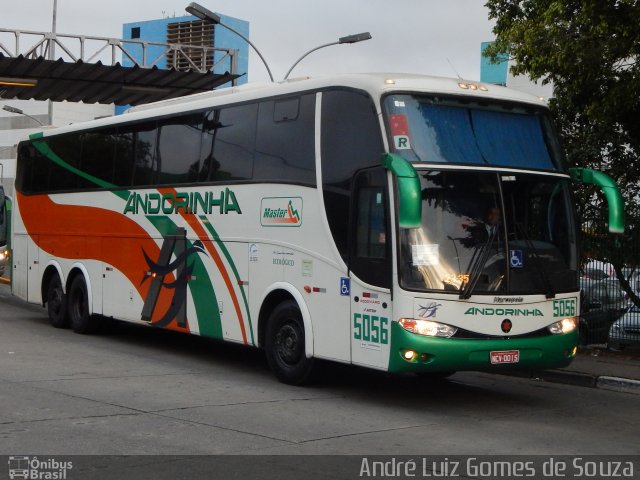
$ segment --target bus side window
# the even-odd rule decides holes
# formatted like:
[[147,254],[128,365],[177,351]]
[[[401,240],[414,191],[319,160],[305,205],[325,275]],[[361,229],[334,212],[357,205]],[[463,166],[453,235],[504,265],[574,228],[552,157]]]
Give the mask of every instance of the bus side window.
[[[115,160],[116,130],[114,127],[93,132],[89,132],[82,135],[82,154],[81,169],[90,175],[103,181],[120,185],[118,182],[122,169],[115,169],[114,164]],[[93,189],[97,186],[93,184]],[[129,178],[127,178],[127,187]]]
[[264,101],[259,104],[256,144],[256,153],[253,178],[260,181],[286,182],[312,186],[316,186],[315,157],[315,94],[308,94],[297,97]]
[[205,116],[204,122],[202,144],[200,155],[200,169],[199,180],[204,182],[209,181],[250,180],[252,176],[254,159],[257,104],[247,104],[208,111]]
[[355,256],[365,258],[386,258],[386,238],[385,215],[383,197],[383,189],[380,187],[363,187],[357,191],[356,208],[356,235]]
[[48,191],[59,191],[72,190],[82,187],[86,188],[88,182],[72,171],[71,168],[80,168],[81,151],[78,133],[56,136],[39,141],[47,143],[50,150],[51,161]]
[[158,131],[155,121],[130,126],[133,136],[134,171],[133,174],[133,186],[138,186],[153,185],[157,180],[157,165],[156,148]]
[[351,214],[351,234],[349,267],[361,280],[380,287],[391,288],[391,258],[389,240],[389,226],[387,188],[386,183],[387,177],[386,172],[381,168],[377,167],[373,169],[368,169],[357,174],[354,181]]
[[159,168],[158,177],[158,184],[183,184],[197,181],[199,168],[203,118],[203,112],[170,117],[159,121],[158,126],[158,137],[156,157]]
[[321,142],[322,172],[324,206],[332,236],[338,250],[346,263],[348,255],[349,210],[345,207],[351,203],[351,185],[354,173],[363,168],[380,165],[383,148],[380,126],[373,101],[368,94],[359,91],[347,90],[331,90],[322,92],[322,109]]

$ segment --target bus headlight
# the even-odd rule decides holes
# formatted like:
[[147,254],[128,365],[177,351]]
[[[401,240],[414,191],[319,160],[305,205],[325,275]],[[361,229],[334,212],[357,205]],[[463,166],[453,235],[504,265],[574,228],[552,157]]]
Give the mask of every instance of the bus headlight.
[[568,317],[557,322],[547,327],[550,333],[555,334],[564,334],[569,333],[575,330],[578,326],[578,317]]
[[402,318],[398,322],[401,327],[410,332],[413,333],[426,336],[439,337],[443,337],[448,338],[452,336],[457,332],[457,328],[444,324],[427,320],[421,320]]

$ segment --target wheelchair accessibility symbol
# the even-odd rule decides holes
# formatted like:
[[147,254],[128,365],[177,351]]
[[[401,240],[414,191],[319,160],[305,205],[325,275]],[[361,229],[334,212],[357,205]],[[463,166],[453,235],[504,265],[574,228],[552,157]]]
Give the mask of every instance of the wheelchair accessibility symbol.
[[523,268],[523,258],[524,260],[523,251],[521,250],[510,250],[510,255],[509,253],[510,260],[510,264],[511,268]]

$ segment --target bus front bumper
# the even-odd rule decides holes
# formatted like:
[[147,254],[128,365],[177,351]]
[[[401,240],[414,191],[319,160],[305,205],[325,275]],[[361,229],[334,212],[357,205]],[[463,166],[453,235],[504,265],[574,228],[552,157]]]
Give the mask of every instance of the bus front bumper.
[[[529,371],[564,367],[570,364],[575,355],[578,339],[578,331],[564,334],[527,338],[514,338],[467,339],[428,337],[406,331],[396,322],[392,322],[391,331],[391,349],[388,371],[393,372],[445,372],[471,370],[480,371],[531,370]],[[491,363],[498,361],[503,363]]]

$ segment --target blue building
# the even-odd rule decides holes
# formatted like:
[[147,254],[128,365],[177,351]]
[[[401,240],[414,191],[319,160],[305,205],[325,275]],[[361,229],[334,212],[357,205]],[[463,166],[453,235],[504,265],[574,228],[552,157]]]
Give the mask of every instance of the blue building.
[[[237,49],[236,65],[238,74],[243,75],[236,82],[240,84],[247,82],[248,64],[248,44],[241,38],[223,26],[206,23],[196,17],[188,15],[180,17],[167,18],[128,23],[123,25],[123,39],[131,39],[186,45],[203,46],[220,49]],[[161,57],[156,64],[159,68],[170,68],[174,62],[172,55],[164,56],[165,47],[160,46],[150,46],[146,53],[147,62],[156,58]],[[232,68],[230,57],[226,57],[219,65],[214,65],[225,56],[224,52],[214,51],[213,56],[204,60],[208,68],[213,68],[214,73],[231,72]],[[223,23],[229,26],[249,38],[249,22],[224,15],[219,14]],[[178,54],[175,59],[176,68],[180,70],[187,70],[191,67],[182,55]],[[202,53],[202,49],[192,49],[188,54],[199,66],[202,59],[197,56]],[[138,62],[142,61],[142,48],[130,48],[128,45],[127,49],[133,52],[133,56]],[[133,66],[133,61],[123,55],[123,66]]]
[[492,63],[489,58],[484,56],[485,50],[492,42],[483,42],[481,45],[481,54],[480,77],[481,82],[494,84],[509,87],[538,97],[547,100],[553,97],[553,85],[551,82],[545,83],[541,81],[531,81],[527,75],[514,75],[509,71],[513,61],[506,54],[498,57],[498,63]]
[[508,77],[508,68],[509,64],[507,55],[500,57],[498,63],[492,63],[491,60],[484,55],[486,48],[493,42],[483,42],[481,45],[481,58],[480,81],[484,83],[488,83],[506,86]]

